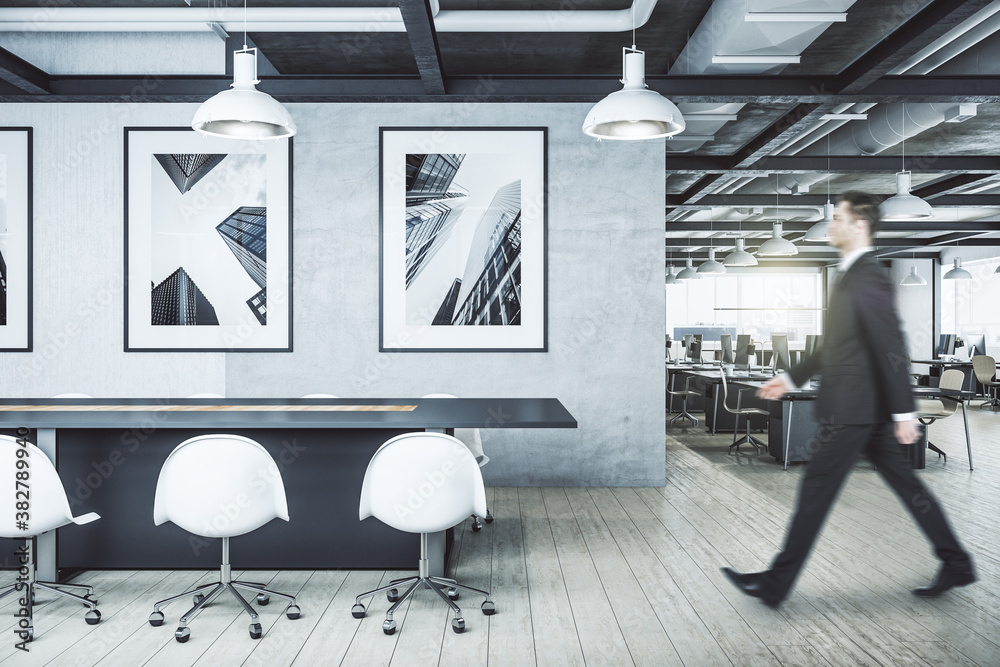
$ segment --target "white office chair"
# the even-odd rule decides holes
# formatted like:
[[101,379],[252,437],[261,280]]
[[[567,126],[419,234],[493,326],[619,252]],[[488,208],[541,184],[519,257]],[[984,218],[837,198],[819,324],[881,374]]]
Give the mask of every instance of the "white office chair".
[[[475,458],[480,468],[486,465],[490,460],[488,456],[484,453],[480,431],[478,428],[453,428],[454,436],[466,445]],[[482,524],[479,520],[479,516],[473,515],[472,531],[479,532],[482,528]],[[453,399],[458,397],[448,394],[427,394],[421,398],[449,398]],[[493,523],[494,517],[487,506],[487,513],[483,518],[488,523]]]
[[[37,535],[74,523],[81,525],[100,519],[99,515],[92,512],[76,517],[72,515],[64,488],[56,470],[46,454],[22,437],[18,438],[7,435],[0,435],[0,473],[10,484],[9,510],[0,513],[0,537],[30,540],[26,554],[27,580],[0,589],[0,599],[13,593],[27,601],[27,626],[18,625],[14,631],[25,641],[32,641],[34,636],[33,608],[38,590],[47,590],[79,602],[89,607],[84,619],[92,626],[101,620],[101,613],[97,609],[98,601],[91,586],[37,581],[34,558]],[[83,597],[63,590],[63,588],[86,591]]]
[[[357,596],[351,615],[360,619],[366,615],[366,608],[360,600],[385,591],[391,604],[382,627],[384,634],[391,635],[397,630],[393,614],[418,588],[428,587],[447,603],[453,612],[452,627],[455,633],[463,632],[466,626],[459,607],[453,602],[459,598],[459,589],[485,596],[481,609],[485,615],[495,614],[495,607],[489,592],[462,585],[451,579],[429,575],[428,534],[443,531],[456,525],[472,513],[483,515],[486,510],[485,488],[477,463],[465,444],[454,437],[438,433],[406,433],[390,439],[379,448],[370,461],[364,477],[359,509],[360,521],[372,515],[397,530],[420,534],[420,557],[417,576],[392,581],[387,585]],[[406,591],[399,596],[398,589],[408,585]]]
[[[266,605],[271,595],[289,600],[285,613],[290,620],[301,616],[295,597],[266,589],[261,583],[232,580],[229,559],[229,538],[248,533],[277,518],[289,521],[285,492],[278,468],[273,459],[261,445],[246,437],[226,434],[214,434],[190,438],[176,447],[167,458],[161,469],[156,488],[154,506],[154,523],[158,526],[170,520],[186,531],[207,538],[222,538],[222,560],[219,583],[206,584],[156,603],[148,621],[153,627],[163,625],[165,615],[159,610],[170,602],[194,594],[194,606],[180,618],[174,639],[182,643],[190,638],[189,622],[222,592],[227,590],[234,595],[252,619],[248,630],[252,639],[260,639],[262,630],[257,613],[235,588],[256,592],[258,605]],[[247,502],[236,505],[236,498],[247,498]]]
[[[944,397],[938,399],[917,399],[917,412],[918,420],[927,427],[937,420],[949,417],[955,413],[959,404],[957,400]],[[962,389],[965,382],[965,374],[959,369],[948,369],[943,372],[939,381],[940,388],[958,391]],[[928,437],[927,447],[938,454],[939,459],[943,456],[946,463],[948,454],[930,442]]]
[[[767,448],[767,444],[750,435],[750,419],[752,415],[769,415],[768,411],[758,408],[741,408],[742,392],[754,389],[750,387],[738,389],[737,408],[729,408],[727,401],[728,395],[728,385],[723,368],[720,372],[722,395],[722,405],[725,410],[735,415],[734,436],[733,442],[729,448],[730,453],[735,448],[738,454],[740,445],[747,443],[753,446],[758,457],[761,447]],[[746,422],[746,434],[737,441],[737,436],[739,432],[739,422],[740,416],[745,416]]]

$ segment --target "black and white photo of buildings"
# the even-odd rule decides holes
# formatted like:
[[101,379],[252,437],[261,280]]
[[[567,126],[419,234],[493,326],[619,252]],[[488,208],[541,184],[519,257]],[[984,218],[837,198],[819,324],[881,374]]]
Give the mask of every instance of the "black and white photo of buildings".
[[154,154],[150,188],[151,274],[151,324],[163,326],[191,326],[236,325],[251,322],[259,326],[266,326],[267,249],[266,226],[266,155],[238,154]]
[[411,324],[430,323],[434,326],[470,326],[485,325],[516,326],[521,324],[521,157],[514,154],[471,153],[467,154],[406,154],[406,274],[406,323]]

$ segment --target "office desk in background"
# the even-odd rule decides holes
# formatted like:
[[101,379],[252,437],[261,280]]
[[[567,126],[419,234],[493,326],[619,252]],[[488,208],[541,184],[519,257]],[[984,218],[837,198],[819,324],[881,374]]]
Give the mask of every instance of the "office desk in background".
[[[252,569],[332,569],[345,568],[410,569],[419,556],[419,536],[396,531],[376,520],[358,521],[361,484],[371,455],[388,439],[403,432],[447,430],[453,428],[576,428],[577,422],[557,399],[483,398],[472,399],[0,399],[0,428],[12,431],[22,425],[32,430],[29,436],[54,462],[69,496],[74,515],[96,510],[102,519],[84,527],[67,528],[39,539],[39,579],[56,581],[57,569],[217,569],[219,542],[201,540],[171,523],[153,526],[153,499],[160,468],[172,449],[191,436],[214,433],[234,433],[258,441],[276,460],[287,492],[290,522],[276,520],[249,534],[232,538],[234,567]],[[441,573],[444,563],[444,536],[438,533],[433,545],[432,569]]]

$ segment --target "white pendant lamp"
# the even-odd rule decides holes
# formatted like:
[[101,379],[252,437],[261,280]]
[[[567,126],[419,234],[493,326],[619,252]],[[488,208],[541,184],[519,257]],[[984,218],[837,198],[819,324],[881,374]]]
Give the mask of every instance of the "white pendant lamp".
[[1000,265],[998,265],[998,266],[994,273],[996,274],[1000,274]]
[[773,223],[772,238],[768,240],[760,246],[757,252],[758,256],[785,256],[796,255],[798,251],[792,242],[782,238],[782,224],[779,220]]
[[918,275],[916,265],[911,265],[911,271],[900,283],[901,286],[923,286],[927,284],[927,282],[922,276]]
[[287,110],[269,95],[256,89],[254,85],[258,83],[256,66],[257,48],[248,49],[244,44],[244,49],[234,52],[233,62],[234,82],[229,90],[225,90],[208,99],[197,109],[191,124],[193,129],[205,135],[226,138],[258,140],[267,139],[281,139],[293,136],[298,129]]
[[686,260],[686,267],[679,272],[676,277],[677,280],[689,280],[700,279],[701,277],[694,268],[692,260],[689,256]]
[[745,239],[739,238],[735,240],[736,245],[736,249],[724,258],[723,265],[727,267],[734,266],[740,267],[743,266],[757,266],[757,259],[751,254],[745,250]]
[[930,204],[910,193],[911,181],[911,171],[901,171],[896,174],[896,194],[882,202],[880,207],[882,219],[888,221],[903,221],[927,219],[933,217],[933,210]]
[[715,275],[724,274],[727,272],[726,267],[715,259],[715,255],[716,249],[713,247],[709,249],[709,259],[701,264],[697,269],[697,274]]
[[826,243],[830,242],[829,229],[829,223],[833,220],[834,205],[828,201],[824,207],[824,220],[816,223],[808,230],[801,240],[805,242]]
[[665,284],[670,285],[677,284],[677,277],[674,273],[674,268],[671,264],[668,268],[668,272],[665,280]]
[[942,276],[942,279],[953,280],[971,280],[972,276],[969,272],[961,267],[961,258],[957,256],[954,260],[954,268],[950,270]]
[[653,91],[647,89],[644,80],[644,52],[637,50],[634,44],[631,48],[623,47],[623,89],[609,95],[592,107],[586,117],[582,127],[584,134],[601,139],[618,140],[646,140],[672,136],[684,131],[686,123],[678,107],[668,99]]

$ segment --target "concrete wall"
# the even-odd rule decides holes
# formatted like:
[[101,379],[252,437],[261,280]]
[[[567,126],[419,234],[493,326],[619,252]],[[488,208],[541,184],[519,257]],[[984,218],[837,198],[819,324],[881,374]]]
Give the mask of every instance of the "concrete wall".
[[[122,268],[123,228],[122,128],[126,126],[186,126],[195,105],[24,105],[4,105],[5,124],[34,126],[34,283],[34,353],[0,353],[0,390],[8,398],[78,392],[107,397],[178,396],[211,391],[233,397],[283,397],[323,391],[346,397],[406,397],[441,391],[462,396],[558,397],[579,421],[578,431],[485,431],[483,444],[493,461],[482,470],[490,485],[660,485],[664,483],[664,377],[662,372],[664,143],[594,142],[579,130],[588,105],[289,105],[299,127],[294,146],[294,352],[289,354],[123,353]],[[419,126],[545,126],[549,127],[548,276],[548,353],[492,354],[378,353],[378,126]]]

